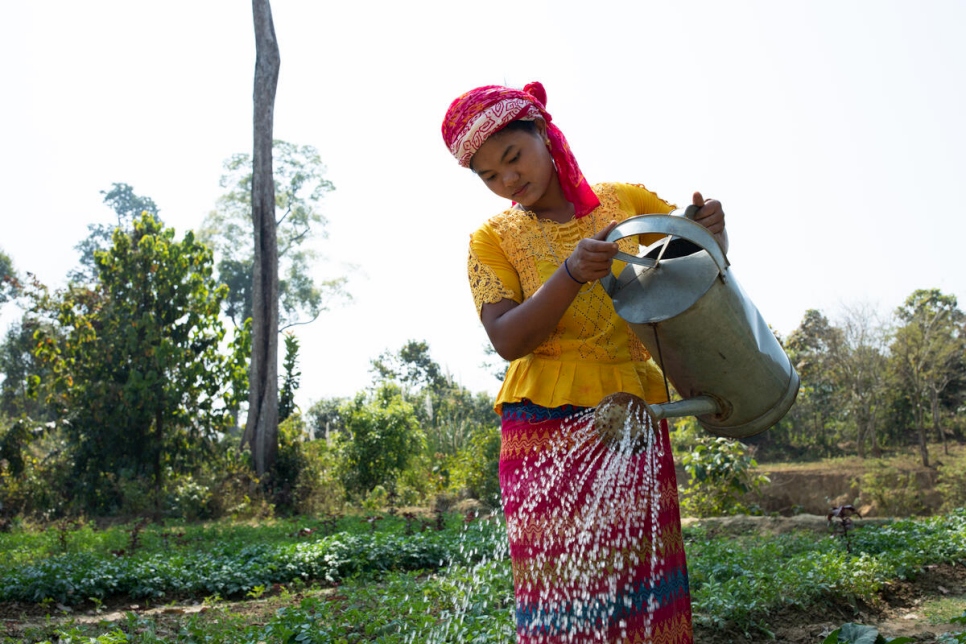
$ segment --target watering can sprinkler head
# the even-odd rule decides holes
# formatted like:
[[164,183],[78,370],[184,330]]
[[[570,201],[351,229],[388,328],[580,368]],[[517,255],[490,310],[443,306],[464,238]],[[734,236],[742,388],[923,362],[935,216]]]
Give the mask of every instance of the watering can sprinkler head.
[[596,429],[605,443],[616,449],[623,450],[626,444],[635,455],[643,452],[646,447],[648,437],[644,430],[657,425],[662,419],[690,416],[703,416],[726,417],[729,411],[727,402],[710,395],[697,396],[686,400],[650,405],[640,397],[626,392],[620,392],[604,397],[596,408],[594,420]]

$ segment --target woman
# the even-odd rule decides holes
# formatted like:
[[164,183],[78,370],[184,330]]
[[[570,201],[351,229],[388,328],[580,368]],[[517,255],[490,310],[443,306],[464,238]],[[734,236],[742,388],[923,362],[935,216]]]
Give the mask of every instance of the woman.
[[[552,122],[542,85],[533,82],[521,90],[498,86],[479,87],[453,100],[442,126],[443,139],[460,164],[473,170],[491,191],[514,204],[488,221],[471,236],[468,267],[471,287],[480,318],[496,352],[511,362],[495,404],[502,421],[500,480],[514,575],[518,642],[692,642],[691,610],[673,464],[666,423],[651,428],[645,415],[637,416],[643,432],[629,449],[602,439],[593,412],[605,397],[622,392],[656,403],[667,401],[663,375],[626,323],[616,315],[610,298],[596,281],[614,270],[617,250],[637,254],[637,240],[605,241],[617,222],[635,215],[670,212],[674,207],[639,185],[613,184],[588,185],[561,131]],[[726,250],[727,241],[721,204],[694,193],[694,203],[701,207],[695,220],[707,227]]]

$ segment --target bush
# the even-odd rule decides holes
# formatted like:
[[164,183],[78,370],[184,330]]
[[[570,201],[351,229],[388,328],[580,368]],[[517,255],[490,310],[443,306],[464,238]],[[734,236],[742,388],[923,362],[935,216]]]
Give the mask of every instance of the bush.
[[0,425],[0,516],[34,518],[44,520],[58,518],[69,512],[69,502],[65,492],[70,479],[71,463],[68,453],[64,448],[62,434],[59,429],[22,418],[4,427]]
[[689,485],[681,498],[681,510],[683,514],[696,517],[731,515],[748,513],[748,509],[740,499],[746,494],[755,491],[769,480],[766,476],[754,473],[758,463],[747,454],[744,445],[737,441],[719,437],[701,437],[691,450],[682,454],[680,462],[689,475]]
[[501,443],[501,432],[499,427],[491,427],[479,431],[471,437],[468,446],[456,454],[449,469],[450,484],[449,489],[460,495],[474,498],[491,507],[500,507],[499,462]]

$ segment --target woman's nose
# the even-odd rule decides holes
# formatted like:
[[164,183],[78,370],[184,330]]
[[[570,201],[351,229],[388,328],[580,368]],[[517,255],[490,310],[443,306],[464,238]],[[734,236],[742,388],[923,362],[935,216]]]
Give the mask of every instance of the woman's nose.
[[519,173],[513,170],[509,170],[504,173],[503,181],[505,186],[509,187],[513,187],[519,181],[520,177]]

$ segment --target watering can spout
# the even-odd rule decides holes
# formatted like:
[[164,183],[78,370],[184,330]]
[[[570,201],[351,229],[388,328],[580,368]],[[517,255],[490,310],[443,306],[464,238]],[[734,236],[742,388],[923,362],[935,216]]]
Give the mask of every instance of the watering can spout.
[[713,397],[705,395],[683,400],[646,406],[651,419],[657,421],[668,418],[675,418],[689,416],[718,416],[727,415],[724,405]]

